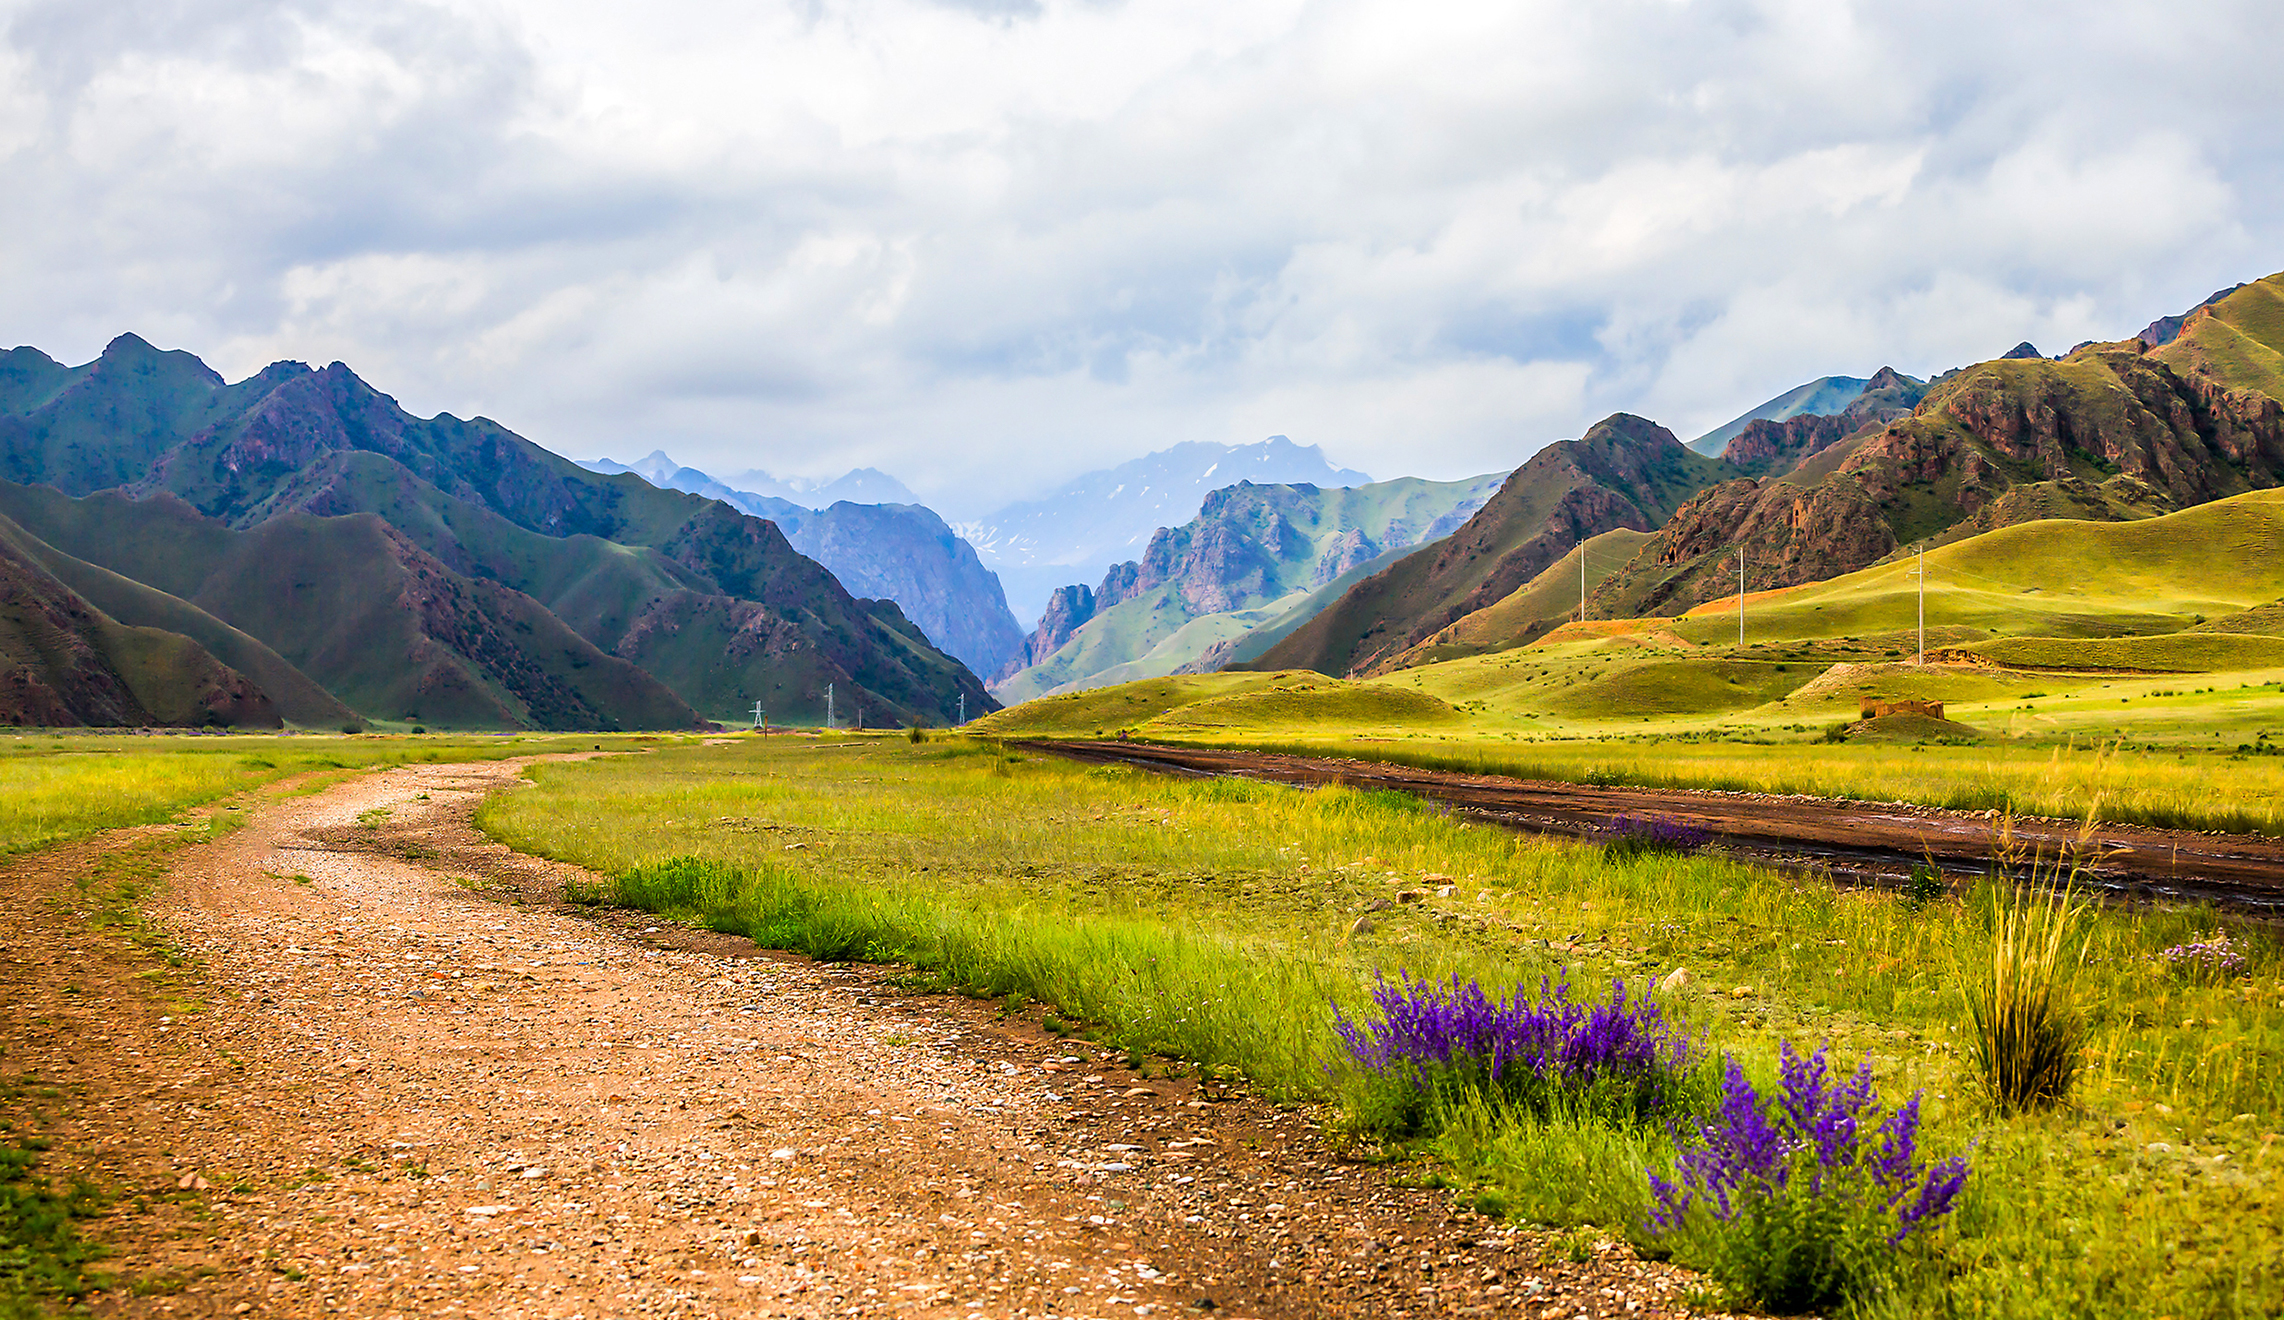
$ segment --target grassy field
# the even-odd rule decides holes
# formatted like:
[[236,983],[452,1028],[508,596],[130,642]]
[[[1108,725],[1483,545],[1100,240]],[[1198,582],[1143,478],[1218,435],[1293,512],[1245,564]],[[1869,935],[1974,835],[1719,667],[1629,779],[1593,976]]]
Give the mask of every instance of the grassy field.
[[[1841,670],[1772,659],[1734,661],[1674,687],[1716,682],[1742,702],[1783,683],[1815,681],[1822,690],[1723,724],[1669,716],[1589,729],[1496,706],[1501,669],[1522,669],[1521,681],[1536,681],[1561,663],[1532,648],[1367,683],[1346,683],[1305,672],[1194,676],[1078,693],[1001,712],[969,726],[978,737],[1108,737],[1124,729],[1153,740],[1384,759],[1426,767],[1577,782],[1802,794],[2191,828],[2284,833],[2284,755],[2284,683],[2266,672],[2228,677],[2105,679],[2070,686],[2068,679],[1862,663]],[[1826,741],[1833,725],[1853,718],[1861,695],[1947,699],[1951,719],[2000,733],[1964,745]],[[1618,684],[1638,668],[1576,684]],[[1644,686],[1645,703],[1661,690]]]
[[[2077,994],[2092,1010],[2087,1071],[2075,1105],[2044,1118],[1997,1120],[1976,1101],[1957,1045],[1964,1013],[1949,968],[1976,926],[1967,904],[1838,891],[1695,854],[1617,858],[1598,848],[1459,823],[1398,796],[1221,781],[1187,782],[1007,755],[978,742],[750,740],[536,771],[536,787],[494,798],[480,823],[512,846],[592,866],[614,879],[596,899],[634,903],[821,956],[908,962],[928,985],[1046,1003],[1055,1020],[1132,1051],[1245,1072],[1272,1095],[1333,1100],[1331,1004],[1354,1010],[1374,973],[1461,974],[1498,988],[1568,971],[1582,988],[1688,967],[1694,987],[1675,1001],[1689,1030],[1765,1075],[1779,1038],[1871,1058],[1883,1096],[1925,1087],[1935,1146],[1975,1145],[1976,1177],[1934,1268],[1882,1303],[1892,1314],[2241,1316],[2284,1308],[2284,980],[2276,948],[2251,939],[2252,975],[2203,982],[2168,972],[2158,953],[2216,928],[2205,912],[2103,914],[2095,923]],[[1623,1232],[1625,1182],[1557,1133],[1455,1124],[1425,1142],[1466,1195],[1553,1221],[1582,1211]],[[1654,1141],[1603,1153],[1616,1160],[1660,1158]],[[1423,896],[1365,917],[1369,904],[1402,893]]]
[[146,737],[104,734],[0,733],[0,856],[42,848],[103,829],[166,822],[183,810],[295,774],[329,770],[348,771],[388,765],[490,759],[547,752],[634,745],[625,736],[308,736]]
[[[2201,828],[2284,831],[2284,765],[2264,759],[2284,737],[2284,554],[2284,493],[2267,490],[2136,523],[2045,522],[2008,528],[1936,549],[1926,556],[1927,665],[1918,664],[1919,564],[1901,560],[1821,583],[1749,596],[1745,643],[1738,644],[1734,602],[1712,604],[1679,618],[1572,621],[1524,645],[1472,654],[1422,649],[1449,657],[1353,683],[1302,671],[1206,675],[1112,687],[1021,705],[977,721],[970,731],[992,737],[1115,735],[1384,758],[1416,764],[1582,781],[1814,794]],[[1840,745],[1867,699],[1943,701],[1950,724],[1924,745]]]

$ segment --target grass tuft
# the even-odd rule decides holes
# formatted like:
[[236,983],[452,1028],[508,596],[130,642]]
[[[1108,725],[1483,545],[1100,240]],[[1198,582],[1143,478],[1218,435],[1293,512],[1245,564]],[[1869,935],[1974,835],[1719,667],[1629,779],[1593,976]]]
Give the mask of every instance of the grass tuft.
[[1982,890],[1983,928],[1963,964],[1962,987],[1971,1018],[1966,1050],[1989,1103],[2002,1115],[2041,1112],[2058,1107],[2069,1097],[2081,1068],[2089,1027],[2072,994],[2074,971],[2082,964],[2092,936],[2084,929],[2091,901],[2080,897],[2059,859],[2024,883],[1989,882]]

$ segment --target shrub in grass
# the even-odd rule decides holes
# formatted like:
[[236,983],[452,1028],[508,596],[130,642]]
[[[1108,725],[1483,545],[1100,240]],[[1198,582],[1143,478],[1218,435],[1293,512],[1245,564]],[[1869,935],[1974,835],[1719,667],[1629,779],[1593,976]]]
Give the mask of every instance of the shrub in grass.
[[1804,1057],[1785,1042],[1780,1045],[1780,1081],[1772,1103],[1765,1101],[1732,1057],[1725,1066],[1720,1107],[1684,1144],[1670,1179],[1652,1175],[1650,1229],[1730,1291],[1734,1302],[1782,1313],[1816,1309],[1867,1297],[1901,1268],[1907,1244],[1950,1212],[1968,1175],[1965,1155],[1928,1163],[1920,1152],[1920,1095],[1882,1117],[1868,1060],[1849,1081],[1837,1082],[1829,1075],[1824,1048]]
[[1573,1001],[1568,982],[1543,982],[1535,999],[1520,986],[1505,1000],[1489,997],[1478,982],[1415,980],[1403,972],[1396,983],[1380,977],[1372,993],[1378,1020],[1354,1021],[1335,1010],[1335,1029],[1351,1065],[1353,1110],[1366,1126],[1390,1133],[1420,1132],[1437,1113],[1470,1102],[1542,1119],[1559,1112],[1634,1124],[1664,1115],[1683,1098],[1692,1071],[1691,1048],[1647,995],[1631,999],[1623,980],[1614,981],[1606,1003]]
[[1615,859],[1628,860],[1655,853],[1688,853],[1709,845],[1713,837],[1708,831],[1660,814],[1622,814],[1611,819],[1603,828],[1605,851]]
[[1966,1049],[1987,1099],[2000,1114],[2045,1111],[2064,1102],[2076,1082],[2088,1028],[2072,994],[2072,980],[2090,937],[2083,929],[2087,905],[2067,882],[2041,889],[2036,873],[2029,884],[1986,885],[1984,948],[1971,947],[1962,959],[1962,987],[1970,1018]]

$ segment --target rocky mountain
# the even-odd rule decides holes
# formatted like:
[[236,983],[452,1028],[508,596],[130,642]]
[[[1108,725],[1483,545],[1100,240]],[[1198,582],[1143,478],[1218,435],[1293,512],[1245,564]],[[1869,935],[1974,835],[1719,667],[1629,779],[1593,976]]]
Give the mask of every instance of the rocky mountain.
[[1689,442],[1687,447],[1708,457],[1724,457],[1724,451],[1731,440],[1754,421],[1781,422],[1800,417],[1813,417],[1837,414],[1846,408],[1862,394],[1869,383],[1867,379],[1842,376],[1825,376],[1793,388],[1757,406],[1725,424]]
[[975,548],[984,565],[998,574],[1017,618],[1029,624],[1064,583],[1095,580],[1114,563],[1139,558],[1158,529],[1179,526],[1197,516],[1208,494],[1246,480],[1258,485],[1307,484],[1328,488],[1366,485],[1371,479],[1363,473],[1331,465],[1316,446],[1300,446],[1281,435],[1248,446],[1188,441],[1113,468],[1086,473],[1046,496],[1012,504],[983,519],[955,524],[955,529]]
[[1597,597],[1598,608],[1630,614],[1673,613],[1735,589],[1735,555],[1743,552],[1748,586],[1761,590],[1817,580],[1868,566],[1916,542],[1943,543],[2006,525],[2049,517],[2106,520],[2146,517],[2284,481],[2284,276],[2271,276],[2190,312],[2173,339],[2154,350],[2143,337],[2086,346],[2055,362],[2027,347],[1936,379],[1906,416],[1863,415],[1863,424],[1843,438],[1810,447],[1788,468],[1780,445],[1764,473],[1717,484],[1690,501]]
[[[114,490],[103,510],[72,515],[101,529],[61,550],[195,605],[270,647],[319,684],[368,715],[564,727],[738,718],[759,700],[785,723],[821,717],[825,683],[878,720],[945,722],[963,693],[971,712],[991,708],[975,675],[929,643],[891,601],[855,599],[824,568],[797,553],[774,525],[713,500],[585,470],[484,419],[414,418],[338,363],[318,371],[287,362],[230,385],[188,353],[164,353],[124,335],[93,363],[67,368],[28,348],[0,355],[0,475],[79,498]],[[184,535],[256,534],[263,552],[232,550],[230,588],[162,576],[164,554],[122,564],[142,525],[171,525]],[[190,524],[162,496],[172,496],[202,521]]]
[[1096,589],[1070,585],[1054,593],[1020,664],[998,677],[993,690],[1004,700],[1171,673],[1194,663],[1202,654],[1267,622],[1355,568],[1456,528],[1498,488],[1497,474],[1458,482],[1431,482],[1416,478],[1330,489],[1308,484],[1260,485],[1246,481],[1210,493],[1197,516],[1179,527],[1158,529],[1141,558],[1112,566]]
[[[662,452],[655,452],[634,465],[601,462],[581,464],[593,471],[632,471],[653,485],[713,498],[776,523],[796,550],[823,565],[854,595],[891,600],[939,647],[979,674],[996,673],[1020,652],[1024,642],[996,575],[983,568],[973,548],[930,509],[914,503],[863,503],[845,499],[817,509],[757,491],[735,489],[698,470],[675,463]],[[824,490],[855,486],[871,469],[861,469]]]
[[1928,384],[1884,367],[1866,381],[1844,408],[1829,414],[1799,413],[1783,420],[1751,419],[1727,442],[1721,457],[1748,476],[1759,477],[1789,470],[1812,455],[1869,426],[1908,416],[1927,391]]
[[1737,475],[1735,467],[1688,450],[1666,428],[1622,412],[1600,421],[1581,438],[1550,444],[1517,469],[1461,528],[1374,574],[1240,669],[1305,668],[1336,676],[1379,672],[1394,665],[1400,655],[1477,610],[1491,606],[1528,583],[1586,539],[1620,528],[1653,532],[1691,495]]
[[280,727],[280,717],[260,688],[180,632],[125,625],[91,604],[45,567],[39,552],[45,548],[8,519],[0,518],[0,726],[181,726]]

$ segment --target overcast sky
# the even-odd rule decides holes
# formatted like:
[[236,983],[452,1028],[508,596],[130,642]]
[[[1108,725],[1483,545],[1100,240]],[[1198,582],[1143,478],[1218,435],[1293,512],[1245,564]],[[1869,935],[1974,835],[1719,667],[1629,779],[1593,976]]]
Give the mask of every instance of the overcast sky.
[[1691,435],[1814,375],[1945,369],[2030,339],[2048,352],[2127,333],[2224,285],[2284,268],[2284,104],[2273,69],[2284,26],[2275,1],[2103,4],[1184,0],[798,0],[412,4],[377,0],[0,0],[0,337],[79,363],[122,330],[196,352],[234,380],[277,358],[345,362],[417,413],[485,414],[566,455],[633,458],[657,446],[701,467],[818,475],[873,464],[958,514],[1175,442],[1289,435],[1378,476],[1496,471],[1620,408]]

